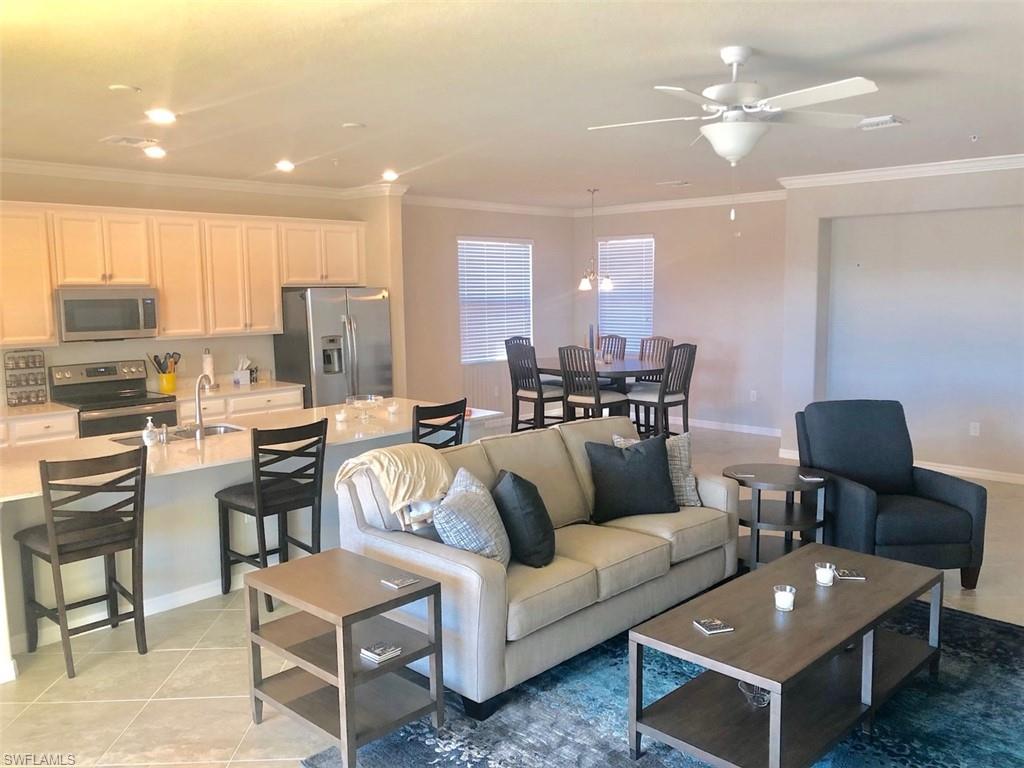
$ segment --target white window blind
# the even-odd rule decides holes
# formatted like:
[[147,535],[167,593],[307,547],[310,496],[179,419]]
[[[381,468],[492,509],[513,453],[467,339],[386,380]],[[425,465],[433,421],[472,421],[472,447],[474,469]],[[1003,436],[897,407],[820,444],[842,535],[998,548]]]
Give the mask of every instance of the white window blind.
[[640,338],[653,335],[654,263],[655,242],[653,237],[626,237],[598,240],[598,273],[612,278],[614,290],[598,293],[598,318],[600,334],[616,334],[627,337],[627,352],[638,353]]
[[532,242],[459,239],[458,244],[459,302],[462,364],[506,359],[504,340],[510,336],[521,335],[532,338]]

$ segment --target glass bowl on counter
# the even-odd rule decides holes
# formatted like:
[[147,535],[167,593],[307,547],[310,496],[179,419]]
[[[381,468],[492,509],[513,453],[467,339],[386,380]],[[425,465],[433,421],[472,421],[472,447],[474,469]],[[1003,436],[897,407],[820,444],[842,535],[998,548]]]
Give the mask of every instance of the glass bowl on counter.
[[357,411],[361,421],[365,422],[369,420],[371,412],[381,406],[384,400],[383,396],[370,394],[371,395],[351,395],[346,398],[345,405]]

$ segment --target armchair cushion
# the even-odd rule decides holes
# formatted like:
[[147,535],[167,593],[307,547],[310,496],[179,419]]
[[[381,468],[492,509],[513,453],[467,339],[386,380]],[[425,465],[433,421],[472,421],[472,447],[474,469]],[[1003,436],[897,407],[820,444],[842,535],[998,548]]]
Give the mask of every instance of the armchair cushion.
[[903,495],[878,495],[877,500],[877,514],[875,538],[877,545],[909,545],[958,544],[970,542],[972,537],[972,519],[969,513],[955,506],[917,496]]
[[912,445],[902,406],[898,401],[866,400],[811,402],[805,409],[803,421],[806,434],[807,459],[812,466],[844,477],[866,486],[880,494],[914,494]]

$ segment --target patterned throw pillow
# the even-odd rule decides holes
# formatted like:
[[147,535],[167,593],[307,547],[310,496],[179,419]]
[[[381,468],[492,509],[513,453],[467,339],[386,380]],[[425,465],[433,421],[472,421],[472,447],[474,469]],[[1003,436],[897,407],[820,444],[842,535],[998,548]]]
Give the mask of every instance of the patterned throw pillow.
[[511,556],[511,548],[508,536],[492,497],[485,485],[464,468],[460,468],[448,492],[434,513],[433,524],[442,541],[447,545],[500,561],[507,569]]
[[[690,433],[685,433],[669,437],[666,442],[670,476],[671,478],[676,502],[681,506],[703,506],[697,488],[695,476],[692,470],[691,461]],[[640,442],[638,439],[613,435],[613,443],[616,447],[625,448]]]

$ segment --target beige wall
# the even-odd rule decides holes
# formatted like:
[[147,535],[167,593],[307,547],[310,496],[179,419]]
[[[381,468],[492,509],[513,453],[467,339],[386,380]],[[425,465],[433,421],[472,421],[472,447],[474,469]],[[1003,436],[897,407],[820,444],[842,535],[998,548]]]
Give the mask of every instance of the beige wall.
[[506,363],[460,364],[458,293],[457,240],[461,236],[525,239],[533,240],[534,336],[539,356],[557,354],[557,347],[566,342],[571,332],[573,305],[571,254],[572,250],[572,222],[569,218],[500,213],[407,204],[403,205],[402,226],[405,277],[409,396],[445,402],[467,395],[471,405],[509,412],[511,396]]
[[[777,428],[781,389],[782,318],[781,300],[784,264],[785,201],[737,205],[737,221],[729,222],[729,205],[598,216],[594,220],[594,236],[653,235],[655,239],[654,333],[697,344],[698,350],[691,395],[690,419],[773,429]],[[575,219],[574,286],[596,246],[591,239],[591,219],[587,217]],[[576,292],[573,341],[578,344],[597,315],[597,294]],[[757,390],[757,401],[751,401],[751,390]]]
[[[130,207],[202,212],[366,221],[367,284],[389,288],[392,296],[392,326],[394,357],[394,378],[396,394],[404,394],[405,368],[404,289],[402,278],[401,201],[396,197],[374,197],[354,199],[341,199],[167,186],[151,186],[146,184],[9,173],[0,175],[0,199],[24,201]],[[239,351],[250,351],[272,364],[272,345],[270,337],[260,339],[250,338],[238,340]],[[53,352],[53,360],[78,357],[77,351],[64,352],[62,348]],[[194,351],[202,348],[204,342],[182,342],[177,345]]]

